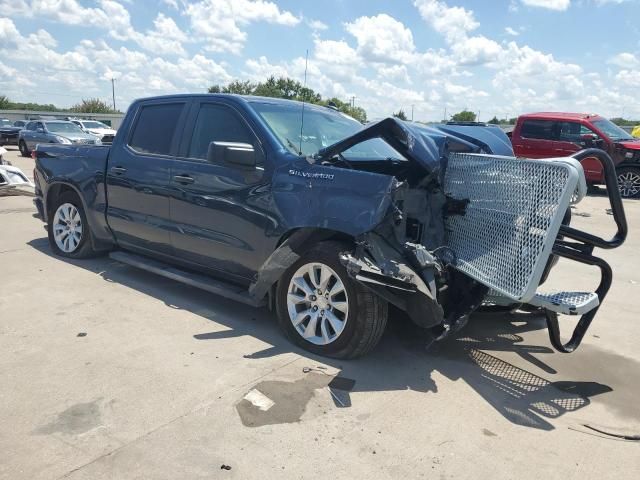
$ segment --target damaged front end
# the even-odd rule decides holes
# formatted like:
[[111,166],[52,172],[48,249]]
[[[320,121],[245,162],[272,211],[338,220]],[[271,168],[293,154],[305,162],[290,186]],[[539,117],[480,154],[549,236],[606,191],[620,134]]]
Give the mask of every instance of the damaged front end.
[[[586,184],[579,160],[586,154],[579,152],[574,159],[532,160],[514,158],[508,138],[498,127],[446,125],[427,127],[391,119],[385,119],[318,152],[315,163],[338,166],[346,150],[373,138],[382,138],[408,161],[391,172],[395,181],[387,214],[374,228],[356,237],[355,250],[341,254],[341,260],[352,277],[407,314],[419,326],[431,329],[438,340],[464,326],[469,315],[491,297],[507,304],[529,304],[546,312],[551,343],[560,351],[571,352],[577,347],[607,293],[611,280],[611,268],[592,254],[594,247],[613,248],[624,242],[627,228],[612,161],[603,151],[584,151],[602,160],[611,204],[618,231],[612,240],[607,241],[567,226],[565,213],[586,194]],[[594,292],[570,292],[538,293],[538,288],[557,255],[596,266],[602,271],[600,287]],[[560,339],[557,314],[582,315],[570,342],[564,345]],[[365,163],[357,168],[368,169]]]
[[0,196],[13,196],[15,195],[34,196],[34,184],[28,178],[23,171],[18,168],[13,166],[2,158],[3,154],[7,152],[4,148],[0,147]]

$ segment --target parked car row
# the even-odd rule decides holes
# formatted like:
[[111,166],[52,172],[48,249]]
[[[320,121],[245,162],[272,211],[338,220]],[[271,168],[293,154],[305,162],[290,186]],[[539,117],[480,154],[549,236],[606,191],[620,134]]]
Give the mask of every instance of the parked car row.
[[29,155],[37,143],[82,144],[111,144],[117,131],[102,122],[92,120],[73,119],[63,120],[18,120],[12,123],[9,119],[0,119],[0,145],[14,145],[18,146],[22,155]]

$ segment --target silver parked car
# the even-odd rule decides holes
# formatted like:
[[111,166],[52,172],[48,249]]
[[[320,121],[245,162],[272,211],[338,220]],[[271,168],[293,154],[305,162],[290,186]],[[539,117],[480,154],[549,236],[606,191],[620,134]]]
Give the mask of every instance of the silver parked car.
[[102,143],[99,137],[83,132],[78,126],[71,122],[60,120],[36,120],[28,123],[19,133],[18,147],[23,156],[29,156],[31,151],[35,148],[37,144],[49,143],[66,144],[80,144],[99,145]]
[[86,120],[70,119],[70,121],[77,125],[85,132],[96,136],[100,138],[103,144],[110,144],[112,143],[116,133],[116,130],[112,129],[107,125],[99,121],[93,120]]

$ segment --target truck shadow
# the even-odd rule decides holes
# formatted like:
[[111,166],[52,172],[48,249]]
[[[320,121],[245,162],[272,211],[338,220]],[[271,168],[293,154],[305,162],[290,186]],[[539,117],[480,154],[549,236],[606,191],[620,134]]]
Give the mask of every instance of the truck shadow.
[[[438,393],[437,374],[454,381],[462,380],[507,420],[518,425],[545,430],[554,430],[552,420],[588,406],[594,396],[613,392],[613,387],[593,381],[551,381],[500,358],[497,354],[517,355],[521,361],[549,375],[556,375],[556,370],[539,359],[536,355],[558,355],[546,346],[527,345],[522,335],[545,328],[543,319],[533,314],[484,313],[475,315],[460,335],[435,344],[429,334],[396,313],[392,316],[380,345],[369,355],[359,359],[347,361],[319,357],[298,348],[286,340],[278,328],[275,316],[266,309],[255,309],[125,265],[105,257],[92,260],[78,261],[54,257],[100,275],[105,281],[118,283],[162,301],[170,308],[185,310],[217,323],[215,330],[208,332],[191,332],[185,327],[185,334],[199,341],[210,341],[247,336],[254,337],[271,346],[243,356],[251,361],[294,352],[303,358],[297,363],[314,370],[318,364],[331,366],[340,371],[340,376],[355,380],[350,392],[371,392],[407,390],[429,393]],[[28,242],[34,249],[53,257],[45,237]],[[348,397],[340,406],[350,405],[349,392],[341,392]],[[228,329],[220,332],[220,324]]]

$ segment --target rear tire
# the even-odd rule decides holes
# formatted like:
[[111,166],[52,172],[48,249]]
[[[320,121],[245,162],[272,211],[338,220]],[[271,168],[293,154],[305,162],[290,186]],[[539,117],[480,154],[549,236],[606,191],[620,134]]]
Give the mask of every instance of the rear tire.
[[634,167],[619,167],[616,173],[618,186],[622,198],[640,198],[640,168]]
[[31,152],[28,149],[24,140],[20,140],[18,146],[21,156],[25,157],[29,157]]
[[347,245],[329,240],[316,245],[285,271],[280,280],[276,292],[276,309],[280,325],[290,340],[301,347],[313,353],[330,357],[345,359],[358,357],[370,351],[378,344],[386,326],[388,314],[388,304],[372,292],[350,277],[339,259],[339,253],[350,249]]
[[77,195],[71,192],[66,192],[58,197],[49,215],[49,221],[47,227],[49,243],[55,254],[64,257],[77,259],[94,257],[97,253],[92,247],[91,234],[82,203]]

